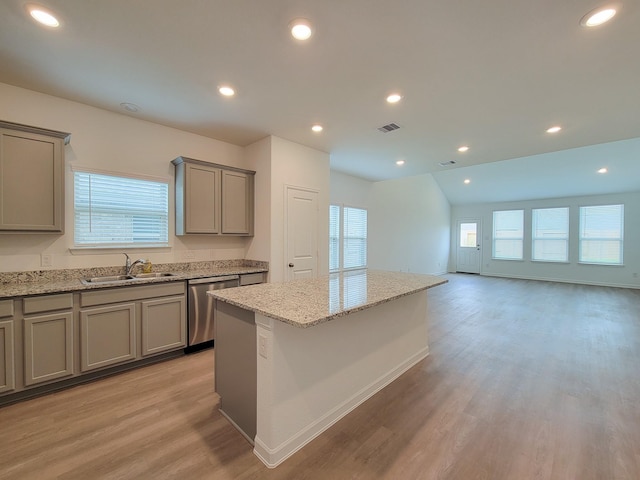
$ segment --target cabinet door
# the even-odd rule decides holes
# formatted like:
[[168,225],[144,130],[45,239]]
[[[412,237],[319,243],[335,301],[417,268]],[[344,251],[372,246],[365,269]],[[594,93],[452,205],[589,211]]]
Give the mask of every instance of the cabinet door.
[[185,213],[185,233],[199,233],[216,234],[220,232],[220,169],[210,167],[197,164],[185,164]]
[[26,231],[63,232],[64,198],[64,181],[63,140],[31,133],[0,129],[0,194],[0,230],[9,231]]
[[81,370],[84,372],[126,361],[135,360],[136,356],[136,341],[135,336],[136,326],[135,303],[127,303],[83,310],[80,313],[80,320],[81,338],[80,342],[81,352]]
[[25,385],[28,386],[71,375],[73,374],[73,312],[62,312],[58,313],[24,318]]
[[13,327],[13,320],[7,321],[0,321],[0,393],[10,391],[15,388],[14,358],[13,345],[14,340]]
[[230,171],[222,170],[222,234],[252,234],[253,216],[253,176],[242,172]]
[[145,356],[180,348],[186,346],[186,307],[184,294],[183,296],[142,301],[142,355]]

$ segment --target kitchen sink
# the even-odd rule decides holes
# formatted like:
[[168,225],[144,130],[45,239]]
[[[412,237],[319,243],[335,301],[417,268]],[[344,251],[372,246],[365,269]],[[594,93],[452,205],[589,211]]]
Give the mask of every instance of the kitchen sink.
[[133,276],[138,279],[153,278],[168,277],[175,276],[175,274],[174,273],[166,272],[156,272],[152,273],[143,273],[135,275]]
[[99,277],[85,278],[81,279],[82,283],[89,284],[109,283],[120,282],[124,281],[135,280],[135,277],[131,275],[115,275],[113,276],[103,276]]
[[104,276],[80,279],[82,283],[87,285],[111,283],[133,282],[139,280],[154,278],[158,278],[175,276],[175,273],[163,272],[156,272],[152,273],[145,273],[134,275],[124,275]]

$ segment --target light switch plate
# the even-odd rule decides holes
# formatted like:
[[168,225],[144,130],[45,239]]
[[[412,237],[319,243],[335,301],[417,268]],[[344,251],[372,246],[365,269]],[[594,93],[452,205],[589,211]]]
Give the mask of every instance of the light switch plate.
[[259,343],[258,347],[259,353],[263,358],[268,359],[268,352],[267,339],[268,338],[263,335],[259,335]]

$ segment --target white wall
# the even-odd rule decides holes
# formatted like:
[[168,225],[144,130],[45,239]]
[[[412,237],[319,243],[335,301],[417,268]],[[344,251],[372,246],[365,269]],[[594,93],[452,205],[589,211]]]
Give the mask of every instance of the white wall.
[[245,147],[245,161],[248,169],[256,171],[255,180],[255,198],[254,225],[254,236],[249,241],[246,257],[250,259],[270,260],[271,252],[271,204],[269,200],[271,196],[271,147],[272,137],[267,137]]
[[319,211],[318,222],[318,275],[324,275],[328,273],[328,241],[330,173],[328,154],[278,137],[271,136],[271,236],[270,273],[271,281],[276,282],[284,281],[286,277],[286,262],[284,249],[285,228],[286,186],[300,187],[317,191]]
[[448,201],[431,175],[426,174],[374,183],[371,188],[368,216],[368,266],[373,269],[431,274],[446,274],[449,255],[451,209]]
[[170,179],[170,248],[132,251],[134,255],[148,257],[154,263],[183,261],[186,252],[192,253],[194,260],[245,258],[248,238],[217,238],[193,236],[174,237],[173,166],[170,161],[180,155],[222,164],[245,168],[244,151],[241,147],[82,104],[0,83],[0,119],[71,133],[71,142],[65,149],[66,175],[66,231],[64,235],[40,234],[0,234],[0,271],[25,271],[41,269],[40,253],[52,254],[54,269],[118,265],[125,263],[120,250],[72,254],[69,249],[73,247],[73,199],[71,166],[76,165],[116,172],[137,173]]
[[337,171],[331,169],[330,176],[330,204],[339,204],[347,206],[368,209],[372,190],[373,182],[372,182]]
[[[640,220],[640,193],[619,194],[551,199],[528,201],[456,206],[452,207],[451,262],[451,270],[455,272],[456,220],[466,218],[479,218],[482,224],[482,253],[481,274],[485,275],[613,286],[640,287]],[[623,255],[624,266],[587,265],[578,263],[579,206],[615,204],[625,204],[624,248]],[[570,217],[569,263],[531,262],[531,208],[570,207]],[[492,218],[494,210],[510,210],[513,209],[525,209],[524,261],[492,260]]]

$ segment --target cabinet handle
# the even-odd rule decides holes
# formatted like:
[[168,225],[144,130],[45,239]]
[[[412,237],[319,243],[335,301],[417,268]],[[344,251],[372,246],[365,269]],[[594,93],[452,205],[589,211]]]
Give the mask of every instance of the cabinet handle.
[[293,269],[294,265],[293,263],[289,263],[288,265],[291,269],[292,267]]

